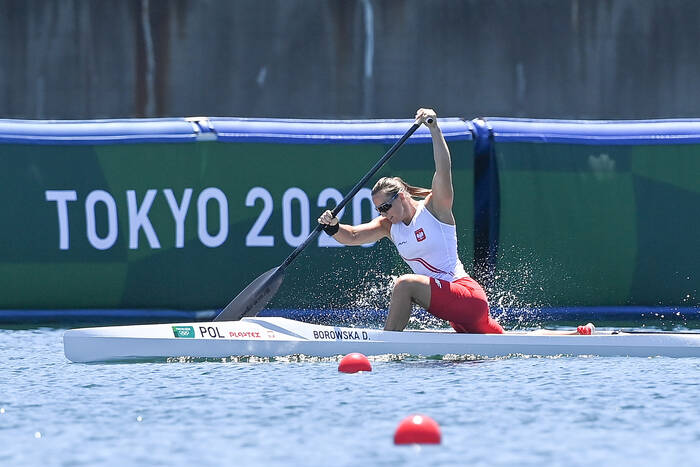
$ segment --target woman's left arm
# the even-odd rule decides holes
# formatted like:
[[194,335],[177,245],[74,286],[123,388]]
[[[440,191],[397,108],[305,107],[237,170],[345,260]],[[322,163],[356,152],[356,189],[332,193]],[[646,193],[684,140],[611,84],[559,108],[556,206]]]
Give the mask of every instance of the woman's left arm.
[[[451,161],[449,149],[437,121],[437,117],[435,111],[431,109],[419,109],[416,115],[416,119],[420,118],[430,131],[433,143],[433,148],[435,164],[435,172],[432,183],[432,192],[428,201],[431,212],[442,222],[450,224],[454,224],[455,222],[452,210],[454,196],[451,169]],[[432,123],[428,123],[428,119],[432,119]]]

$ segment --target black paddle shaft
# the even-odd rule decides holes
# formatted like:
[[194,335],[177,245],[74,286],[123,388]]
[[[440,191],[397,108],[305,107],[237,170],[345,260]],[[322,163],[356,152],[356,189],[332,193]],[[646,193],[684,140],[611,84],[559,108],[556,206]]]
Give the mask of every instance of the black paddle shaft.
[[[286,267],[318,236],[322,229],[322,225],[318,224],[314,230],[284,261],[279,267],[271,269],[260,276],[235,297],[214,319],[214,321],[234,321],[246,317],[256,316],[265,306],[274,295],[281,285]],[[419,127],[420,123],[416,122],[389,150],[355,186],[338,205],[332,211],[334,218],[340,211],[354,196],[362,187],[386,162]],[[428,119],[428,123],[432,123],[432,119]]]
[[[365,184],[393,155],[416,130],[420,127],[421,123],[414,123],[411,127],[384,155],[357,184],[353,188],[337,206],[332,211],[334,218],[343,208],[357,193]],[[284,261],[279,267],[278,270],[280,273],[313,241],[317,238],[323,228],[322,224],[318,224],[313,231]],[[429,123],[432,123],[432,119],[429,119]]]

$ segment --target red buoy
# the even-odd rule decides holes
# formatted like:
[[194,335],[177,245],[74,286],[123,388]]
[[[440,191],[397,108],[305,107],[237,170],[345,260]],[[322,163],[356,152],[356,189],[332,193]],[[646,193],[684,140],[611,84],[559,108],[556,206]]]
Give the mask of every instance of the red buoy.
[[425,415],[415,414],[407,417],[402,420],[396,430],[394,437],[394,443],[398,445],[409,444],[441,444],[441,435],[439,425],[431,418]]
[[355,373],[361,371],[365,371],[369,372],[373,370],[367,357],[360,353],[350,353],[342,358],[339,364],[338,369],[339,372],[348,373]]

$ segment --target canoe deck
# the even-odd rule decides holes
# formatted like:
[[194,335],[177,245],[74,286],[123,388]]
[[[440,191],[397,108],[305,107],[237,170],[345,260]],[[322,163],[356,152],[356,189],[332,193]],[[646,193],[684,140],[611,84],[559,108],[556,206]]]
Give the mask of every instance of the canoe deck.
[[669,333],[665,332],[633,333],[602,331],[590,336],[568,335],[546,335],[536,332],[508,332],[504,334],[462,334],[446,331],[412,331],[394,332],[372,329],[340,327],[310,324],[283,318],[256,318],[237,321],[184,323],[105,327],[68,330],[64,335],[64,349],[66,357],[73,362],[92,362],[163,358],[180,356],[211,358],[246,356],[272,357],[299,354],[323,357],[358,352],[368,355],[403,354],[422,356],[447,355],[473,355],[492,357],[522,354],[547,356],[563,355],[700,357],[700,333]]

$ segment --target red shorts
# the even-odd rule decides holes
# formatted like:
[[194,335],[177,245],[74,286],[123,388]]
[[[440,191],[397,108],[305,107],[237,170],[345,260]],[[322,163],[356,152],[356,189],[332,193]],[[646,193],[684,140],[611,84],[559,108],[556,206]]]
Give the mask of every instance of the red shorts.
[[439,318],[449,321],[454,330],[461,333],[492,333],[499,334],[504,332],[502,327],[489,316],[489,307],[486,295],[481,286],[470,277],[464,277],[451,282],[430,278],[431,290],[431,298],[429,312]]

